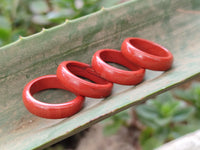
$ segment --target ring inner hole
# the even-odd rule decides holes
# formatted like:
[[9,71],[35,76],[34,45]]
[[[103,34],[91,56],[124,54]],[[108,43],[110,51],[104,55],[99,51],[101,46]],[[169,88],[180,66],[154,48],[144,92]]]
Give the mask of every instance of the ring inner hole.
[[85,77],[77,75],[78,77],[89,82],[94,83],[95,83],[95,82]]
[[45,89],[47,90],[43,90],[34,94],[33,97],[38,100],[42,102],[54,104],[64,103],[70,101],[75,98],[76,98],[76,94],[75,96],[73,93],[66,90],[58,89]]
[[76,95],[71,92],[64,90],[64,87],[58,82],[57,78],[44,78],[40,80],[39,80],[32,85],[30,89],[30,92],[33,97],[39,101],[47,103],[57,104],[58,103],[64,103],[72,100],[77,97],[76,96]]
[[134,64],[129,61],[123,56],[121,52],[116,50],[117,51],[112,51],[106,50],[108,51],[104,51],[100,53],[100,55],[101,59],[110,65],[116,68],[127,71],[136,71],[142,68],[140,68],[140,67],[135,64]]
[[71,63],[67,65],[67,67],[71,73],[72,73],[82,79],[89,82],[101,84],[105,84],[109,83],[108,81],[100,77],[91,67],[79,64],[73,63]]
[[130,41],[131,45],[144,52],[148,53],[152,55],[163,57],[169,56],[168,55],[168,54],[163,48],[153,44],[147,41],[145,41],[138,39],[131,39]]
[[131,71],[132,70],[124,66],[117,63],[113,63],[113,62],[106,61],[106,63],[116,68],[127,71]]

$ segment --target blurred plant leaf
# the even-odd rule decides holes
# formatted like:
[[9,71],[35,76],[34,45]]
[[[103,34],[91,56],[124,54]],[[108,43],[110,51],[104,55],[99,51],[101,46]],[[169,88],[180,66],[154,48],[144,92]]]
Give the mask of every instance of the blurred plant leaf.
[[159,146],[163,144],[163,141],[155,137],[150,137],[150,138],[146,140],[143,144],[141,144],[142,149],[145,150],[152,150]]
[[194,95],[193,97],[192,90],[191,89],[186,91],[185,90],[177,89],[179,90],[175,90],[174,92],[177,97],[181,99],[191,101],[191,102],[195,102]]
[[176,111],[173,116],[172,121],[175,122],[181,122],[186,120],[194,113],[194,109],[195,108],[191,107],[187,106],[189,107],[181,108],[177,110]]
[[[187,123],[197,119],[194,118],[195,110],[193,106],[189,106],[183,101],[178,100],[174,98],[170,92],[165,93],[158,96],[154,99],[149,100],[144,104],[140,105],[136,107],[136,112],[140,121],[146,126],[146,129],[142,130],[140,137],[140,141],[144,150],[146,149],[151,150],[167,141],[172,140],[176,137],[178,137],[196,129],[198,128],[194,126],[189,126],[191,125]],[[196,93],[196,95],[200,93],[200,89],[195,86],[195,90],[190,90],[190,92],[193,91],[193,97],[195,96],[194,93]],[[189,95],[187,92],[187,97],[191,97],[190,93]],[[198,126],[199,128],[199,123]]]
[[10,34],[11,30],[12,30],[10,21],[5,17],[4,16],[0,16],[0,38],[3,40],[7,40],[9,37],[11,33]]
[[128,110],[124,110],[126,111],[123,111],[115,115],[108,118],[103,121],[104,122],[104,126],[103,133],[108,136],[109,135],[111,135],[117,133],[117,132],[120,128],[122,126],[127,126],[128,123],[127,123],[130,118],[130,116],[128,112]]
[[200,84],[198,83],[194,83],[196,84],[192,84],[192,86],[188,89],[184,90],[180,89],[174,91],[175,96],[179,98],[180,99],[184,100],[192,104],[199,110],[200,110]]
[[47,13],[49,10],[49,8],[46,2],[47,1],[39,0],[33,0],[35,1],[31,1],[29,5],[31,11],[35,14],[40,14]]
[[140,143],[143,145],[145,142],[146,141],[151,137],[154,132],[154,130],[152,128],[148,127],[146,128],[141,132],[140,139]]
[[121,126],[121,123],[118,121],[114,122],[116,123],[109,124],[104,127],[103,131],[104,135],[108,136],[113,134],[117,133],[117,132]]
[[59,11],[52,11],[47,14],[47,19],[52,22],[57,23],[61,23],[65,21],[66,19],[70,19],[74,17],[75,13],[73,9],[63,9]]
[[34,15],[32,19],[32,22],[39,25],[48,25],[50,23],[45,15]]
[[186,134],[194,131],[199,129],[200,124],[200,120],[195,118],[191,117],[189,122],[187,123],[188,122],[184,123],[180,124],[181,123],[176,123],[171,129],[171,131],[169,135],[169,137],[171,137],[173,139],[178,138]]
[[156,97],[156,99],[152,100],[150,100],[145,104],[136,107],[136,112],[141,122],[145,123],[144,124],[153,128],[158,128],[162,126],[165,126],[170,123],[172,119],[175,112],[179,109],[179,105],[181,105],[181,102],[177,101],[174,100],[171,94],[167,93],[165,93]]
[[147,105],[149,104],[145,105],[143,104],[141,105],[140,105],[136,107],[136,111],[138,116],[143,118],[146,119],[144,118],[148,119],[152,119],[152,120],[159,117],[158,111],[157,111],[156,107],[152,105]]
[[101,7],[110,7],[114,5],[118,4],[123,1],[121,0],[108,0],[110,1],[106,0],[101,0],[100,3]]
[[[68,19],[72,19],[80,17],[96,11],[101,8],[100,1],[102,0],[73,0],[75,1],[69,0],[36,0],[32,1],[22,0],[2,0],[0,3],[0,17],[1,15],[0,24],[0,46],[7,44],[18,39],[19,32],[21,36],[26,36],[41,31],[42,27],[48,28],[61,23]],[[7,24],[5,26],[2,24]]]
[[137,115],[141,122],[147,126],[148,126],[152,128],[158,128],[159,125],[157,124],[156,120],[158,120],[159,116],[159,114],[155,106],[152,106],[152,107],[147,104],[148,105],[143,105],[145,104],[141,105],[140,105],[136,107],[136,111]]
[[51,1],[55,8],[55,6],[62,8],[68,8],[72,6],[74,2],[75,1],[69,0],[53,0]]

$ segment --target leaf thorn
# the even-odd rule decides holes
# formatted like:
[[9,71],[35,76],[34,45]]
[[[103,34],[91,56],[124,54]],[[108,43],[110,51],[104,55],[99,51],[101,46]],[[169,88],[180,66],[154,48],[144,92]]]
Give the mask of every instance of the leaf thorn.
[[44,28],[42,28],[42,32],[46,31],[46,29]]
[[24,36],[23,38],[20,34],[19,39],[22,40],[24,38]]
[[69,19],[67,19],[66,18],[65,23],[68,23],[69,21]]
[[105,9],[105,7],[104,6],[99,10],[104,11]]

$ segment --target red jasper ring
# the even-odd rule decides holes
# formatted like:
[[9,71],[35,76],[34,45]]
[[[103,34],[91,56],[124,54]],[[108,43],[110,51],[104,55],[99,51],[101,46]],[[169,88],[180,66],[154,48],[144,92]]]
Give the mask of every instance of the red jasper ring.
[[[109,96],[111,92],[113,84],[110,82],[100,77],[93,69],[90,65],[81,62],[73,61],[64,61],[58,66],[57,71],[57,76],[61,83],[70,91],[79,95],[96,98],[100,98]],[[91,82],[87,81],[79,77],[82,77],[88,79],[93,82]]]
[[42,102],[35,99],[32,95],[38,92],[46,89],[50,89],[55,88],[62,89],[66,90],[66,89],[58,80],[56,75],[45,75],[47,76],[42,76],[35,79],[29,82],[25,87],[23,91],[23,101],[26,107],[31,113],[36,115],[40,117],[51,119],[56,119],[68,117],[76,113],[82,108],[84,101],[84,97],[80,96],[78,96],[74,99],[70,101],[65,103],[55,104],[51,104]]
[[[134,85],[139,83],[143,80],[145,72],[145,70],[137,65],[132,63],[125,58],[120,51],[112,49],[103,49],[98,51],[93,55],[92,62],[92,66],[97,73],[99,73],[102,78],[104,78],[109,81],[120,84],[127,85]],[[128,71],[116,68],[106,63],[106,62],[110,62],[119,64],[126,67],[130,69],[132,71]]]
[[144,68],[152,70],[163,71],[168,70],[171,66],[173,62],[173,56],[170,51],[163,47],[155,43],[144,39],[132,37],[133,38],[128,38],[123,41],[121,48],[122,54],[130,61]]

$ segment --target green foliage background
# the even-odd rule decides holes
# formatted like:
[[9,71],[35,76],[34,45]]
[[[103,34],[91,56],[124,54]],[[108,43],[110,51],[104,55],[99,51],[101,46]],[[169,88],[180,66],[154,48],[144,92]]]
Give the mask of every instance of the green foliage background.
[[119,0],[108,0],[110,1],[104,0],[1,0],[0,3],[0,47],[10,43],[17,40],[21,36],[27,36],[38,32],[42,30],[42,28],[49,28],[56,25],[63,23],[67,19],[73,19],[81,17],[91,13],[97,11],[103,7],[110,7],[123,1]]
[[141,122],[144,127],[138,129],[141,133],[139,138],[140,144],[143,150],[151,150],[165,143],[175,139],[188,133],[199,129],[200,122],[199,118],[200,114],[200,83],[193,83],[190,88],[186,89],[178,89],[167,92],[160,95],[153,99],[148,100],[146,103],[139,105],[129,111],[127,110],[109,118],[108,118],[104,128],[105,135],[109,135],[117,133],[121,126],[130,127],[136,124],[129,124],[131,117],[129,112],[135,110],[138,121]]

